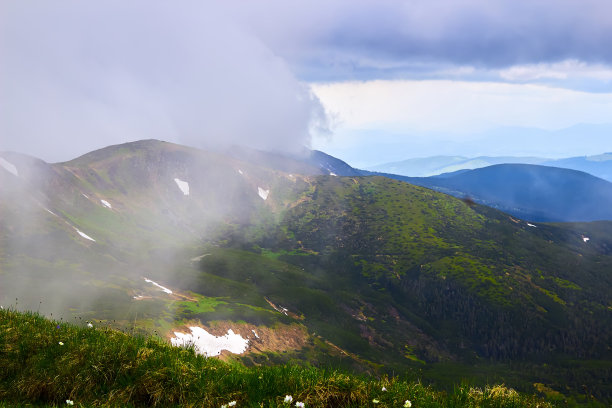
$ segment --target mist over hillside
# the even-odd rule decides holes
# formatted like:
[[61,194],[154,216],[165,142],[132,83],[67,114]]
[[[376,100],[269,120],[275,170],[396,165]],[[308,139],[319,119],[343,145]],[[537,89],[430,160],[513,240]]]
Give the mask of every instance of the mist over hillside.
[[[334,175],[355,171],[349,165],[319,152],[297,157],[245,150],[230,155],[151,140],[106,147],[64,163],[51,164],[17,153],[2,153],[0,208],[0,262],[1,304],[65,319],[86,318],[120,328],[131,327],[177,342],[196,327],[218,337],[238,336],[247,348],[223,353],[222,358],[237,359],[248,365],[296,361],[317,365],[331,364],[352,371],[376,373],[420,370],[430,381],[443,381],[439,371],[451,363],[461,373],[484,360],[530,364],[534,373],[544,370],[531,360],[535,356],[551,365],[560,356],[605,361],[610,353],[609,297],[612,238],[609,223],[554,224],[530,223],[501,212],[390,178]],[[495,378],[526,389],[542,375],[512,369],[494,372]],[[598,396],[607,398],[610,390],[593,382],[603,372],[564,360]],[[556,368],[555,374],[547,373],[550,384],[568,383],[572,393],[581,393],[578,382],[567,382],[568,370]]]
[[262,406],[464,406],[485,407],[611,405],[612,392],[612,80],[610,5],[604,0],[526,2],[457,0],[420,1],[338,0],[332,2],[151,0],[56,1],[0,1],[0,308],[0,405]]

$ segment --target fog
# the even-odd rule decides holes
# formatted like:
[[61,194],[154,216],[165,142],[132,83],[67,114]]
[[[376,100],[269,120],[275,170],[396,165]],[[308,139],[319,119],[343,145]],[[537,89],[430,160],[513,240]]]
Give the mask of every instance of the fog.
[[[127,322],[144,322],[173,317],[175,302],[194,298],[186,293],[196,285],[203,286],[197,260],[217,246],[219,241],[228,239],[228,233],[259,223],[274,228],[278,208],[283,208],[283,201],[296,189],[301,192],[299,176],[290,176],[215,152],[208,152],[172,144],[149,140],[109,148],[68,164],[50,164],[18,154],[0,153],[1,163],[16,172],[0,167],[0,306],[38,311],[48,316],[67,319],[77,316],[89,319],[114,321],[125,326]],[[149,279],[171,290],[171,294],[144,280]]]
[[[108,162],[87,161],[85,167],[46,164],[67,161],[98,148],[144,139],[158,139],[206,149],[222,150],[235,145],[285,153],[298,153],[309,147],[312,133],[327,133],[327,118],[322,106],[307,85],[296,79],[287,64],[216,2],[109,1],[89,2],[62,0],[55,2],[26,1],[0,4],[0,151],[15,151],[43,159],[46,163],[7,153],[1,155],[19,174],[0,169],[0,304],[66,317],[87,312],[90,319],[155,318],[168,311],[166,293],[157,294],[145,277],[169,286],[181,284],[186,288],[197,273],[188,259],[201,254],[204,243],[214,239],[216,229],[230,223],[249,223],[253,212],[263,205],[257,189],[269,190],[275,181],[244,163],[238,166],[230,158],[183,151],[173,146],[141,145],[141,152],[104,156]],[[189,197],[178,188],[174,179],[184,180],[190,187]],[[137,302],[132,296],[152,296],[153,302]]]
[[0,16],[0,90],[3,96],[0,102],[0,149],[26,153],[50,162],[68,160],[92,150],[116,143],[152,138],[201,147],[239,144],[261,149],[295,152],[310,144],[311,132],[326,129],[325,111],[307,86],[296,79],[284,61],[273,53],[256,37],[248,33],[215,2],[186,1],[177,4],[159,1],[120,1],[86,2],[63,0],[51,2],[26,1],[2,3]]

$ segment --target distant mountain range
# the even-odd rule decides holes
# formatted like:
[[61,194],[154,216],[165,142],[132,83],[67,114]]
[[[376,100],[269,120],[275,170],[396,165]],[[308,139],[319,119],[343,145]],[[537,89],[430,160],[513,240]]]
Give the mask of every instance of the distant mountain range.
[[525,220],[544,222],[558,222],[612,220],[612,183],[580,171],[537,165],[515,164],[500,164],[473,170],[463,170],[430,177],[409,177],[386,174],[387,177],[426,187],[461,198],[468,198],[480,203],[503,211]]
[[436,156],[424,158],[417,158],[371,166],[368,171],[401,175],[411,177],[426,177],[463,170],[470,170],[498,164],[534,164],[571,169],[585,172],[612,182],[612,153],[605,153],[600,155],[576,157],[554,160],[539,157],[487,156],[474,157],[452,156]]
[[435,156],[431,157],[407,159],[402,161],[381,164],[367,168],[368,171],[383,173],[388,173],[411,177],[426,177],[463,170],[468,170],[480,168],[498,164],[513,163],[536,164],[540,164],[546,161],[546,159],[535,157],[506,157],[502,156],[496,157],[483,156],[471,158],[460,156]]
[[582,171],[612,182],[612,153],[603,153],[605,154],[581,157],[576,157],[547,161],[539,164],[548,166],[564,168]]

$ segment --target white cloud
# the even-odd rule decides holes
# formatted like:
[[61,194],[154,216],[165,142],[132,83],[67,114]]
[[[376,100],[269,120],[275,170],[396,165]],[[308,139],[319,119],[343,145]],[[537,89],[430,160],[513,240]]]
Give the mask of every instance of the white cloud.
[[456,134],[477,132],[492,128],[514,126],[547,129],[559,129],[581,123],[609,123],[612,110],[612,93],[590,93],[540,85],[485,82],[473,82],[442,80],[406,81],[379,81],[343,82],[313,85],[313,89],[327,110],[335,113],[340,119],[340,128],[357,130],[374,129],[390,132],[450,132]]
[[574,80],[586,80],[591,79],[603,81],[612,81],[612,68],[606,65],[600,64],[588,64],[582,61],[571,59],[555,63],[546,63],[522,65],[516,65],[499,71],[499,76],[504,79],[512,81],[529,81],[541,79]]
[[257,38],[238,26],[216,1],[185,1],[178,4],[159,1],[121,1],[85,2],[62,0],[46,2],[23,1],[0,4],[0,89],[3,95],[0,104],[3,119],[0,123],[0,149],[15,150],[35,155],[47,160],[69,159],[95,148],[137,139],[156,138],[199,146],[215,143],[244,144],[259,148],[277,150],[298,150],[309,144],[311,125],[325,123],[322,107],[306,85],[297,80],[286,63]]

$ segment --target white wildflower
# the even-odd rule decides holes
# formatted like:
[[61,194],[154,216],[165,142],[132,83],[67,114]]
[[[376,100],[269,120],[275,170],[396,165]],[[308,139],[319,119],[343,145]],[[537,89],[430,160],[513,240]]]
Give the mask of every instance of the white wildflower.
[[386,387],[383,386],[381,390],[384,392],[387,391]]
[[375,404],[378,404],[380,401],[378,399],[374,399],[371,401]]
[[93,328],[94,327],[92,323],[90,321],[87,325],[88,328]]
[[60,342],[57,343],[61,346],[65,345],[64,344],[64,343],[60,341]]
[[300,401],[296,402],[295,407],[300,408],[304,408],[305,406],[304,402],[298,402]]
[[231,407],[236,406],[237,402],[236,401],[232,401],[228,403],[228,407]]
[[67,405],[73,406],[74,404],[75,403],[71,400],[67,399],[66,402]]
[[283,401],[285,403],[291,403],[293,401],[293,397],[290,395],[286,395]]
[[412,404],[410,400],[406,400],[403,406],[404,408],[408,408],[412,407]]

